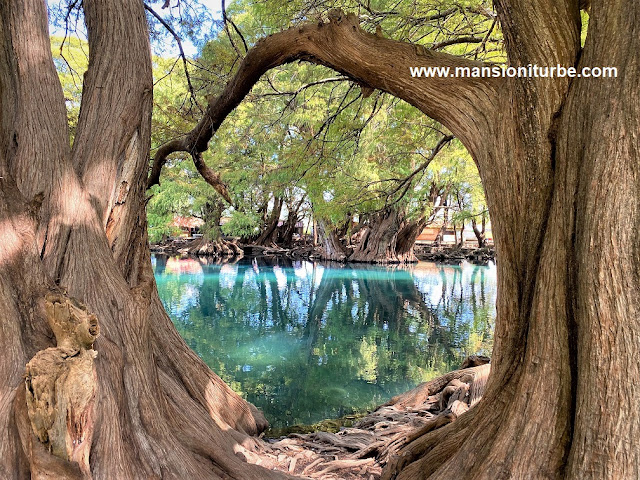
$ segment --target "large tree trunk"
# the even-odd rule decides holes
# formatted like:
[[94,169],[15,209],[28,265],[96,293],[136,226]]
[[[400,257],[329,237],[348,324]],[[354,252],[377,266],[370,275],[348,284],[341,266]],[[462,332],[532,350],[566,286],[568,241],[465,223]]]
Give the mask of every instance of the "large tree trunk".
[[189,245],[188,250],[190,254],[220,258],[240,256],[243,256],[243,251],[234,241],[230,241],[223,238],[222,231],[220,223],[224,209],[224,204],[221,198],[214,198],[204,204],[202,211],[202,216],[204,221],[202,237],[194,241]]
[[[425,478],[564,478],[571,479],[636,478],[639,474],[639,451],[633,443],[639,415],[627,401],[638,369],[638,343],[629,339],[639,336],[639,251],[636,237],[639,226],[640,157],[637,142],[639,102],[634,93],[638,72],[638,36],[630,33],[639,29],[639,7],[626,2],[607,2],[592,6],[589,36],[578,65],[617,65],[620,77],[614,80],[573,79],[509,80],[511,111],[496,137],[503,139],[485,156],[477,156],[492,216],[497,251],[499,288],[492,374],[482,403],[459,421],[411,443],[387,470],[384,478]],[[498,3],[512,64],[574,65],[578,59],[579,47],[577,2]]]
[[277,238],[277,243],[286,248],[292,246],[293,242],[293,237],[295,233],[296,227],[299,221],[299,211],[306,199],[303,197],[296,202],[294,198],[291,198],[287,203],[287,219],[279,230]]
[[[45,1],[40,0],[3,1],[0,8],[1,33],[0,76],[2,101],[0,173],[0,303],[3,316],[0,338],[3,354],[0,364],[0,478],[87,478],[88,473],[59,447],[51,454],[32,430],[22,377],[27,363],[38,351],[55,345],[45,309],[45,293],[62,287],[96,314],[103,333],[95,343],[96,400],[89,415],[77,426],[91,427],[93,433],[87,452],[93,479],[186,478],[270,478],[276,475],[242,461],[240,453],[251,446],[250,437],[267,426],[261,414],[229,389],[183,342],[163,308],[155,287],[146,235],[145,186],[149,156],[152,79],[148,32],[142,2],[121,0],[85,0],[84,5],[91,54],[76,138],[70,152],[63,95],[51,57]],[[55,429],[76,428],[62,419]]]
[[414,253],[414,248],[418,237],[422,232],[428,223],[426,216],[424,216],[416,220],[406,222],[399,232],[396,241],[396,255],[401,261],[401,263],[418,262],[417,258]]
[[346,250],[335,230],[325,220],[318,218],[315,223],[317,229],[318,241],[322,248],[322,258],[326,260],[337,261],[341,262],[345,261],[348,255]]
[[276,196],[274,199],[274,205],[266,223],[265,224],[261,233],[255,241],[255,245],[260,245],[269,246],[275,243],[278,233],[278,225],[282,209],[284,202],[282,197]]
[[[199,125],[182,139],[167,145],[156,157],[156,165],[171,151],[205,147],[214,131],[265,71],[276,65],[303,59],[337,69],[362,85],[387,91],[409,102],[444,125],[464,143],[478,165],[492,217],[498,263],[499,291],[492,372],[482,401],[456,422],[414,440],[386,469],[384,478],[529,478],[638,478],[640,466],[636,435],[638,418],[631,401],[634,380],[639,373],[637,337],[640,333],[640,249],[635,237],[640,226],[640,156],[637,145],[640,104],[637,93],[640,4],[631,1],[581,2],[574,0],[497,0],[496,5],[511,66],[617,66],[618,79],[566,78],[411,78],[409,66],[470,67],[481,65],[362,32],[355,17],[331,11],[329,21],[297,27],[267,38],[249,52],[237,74],[218,99],[213,99]],[[584,50],[580,47],[580,5],[590,5],[590,26]]]
[[408,221],[403,218],[403,214],[399,209],[391,207],[370,217],[358,244],[348,261],[386,264],[393,263],[405,263],[418,262],[412,250],[417,237],[426,224],[424,217],[414,221]]
[[388,208],[383,211],[370,216],[354,252],[350,255],[349,260],[355,262],[386,263],[399,263],[395,255],[395,245],[396,239],[401,223],[400,215],[397,209],[393,208]]

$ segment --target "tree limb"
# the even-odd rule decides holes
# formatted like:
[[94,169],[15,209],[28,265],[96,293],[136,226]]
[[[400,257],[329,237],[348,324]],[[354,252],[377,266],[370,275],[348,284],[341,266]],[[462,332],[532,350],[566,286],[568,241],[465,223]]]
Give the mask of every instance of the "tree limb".
[[493,126],[499,114],[498,100],[501,83],[500,79],[439,77],[411,78],[409,67],[417,66],[449,68],[452,73],[456,67],[478,67],[486,64],[424,49],[419,46],[387,39],[364,31],[360,27],[357,17],[334,10],[329,13],[329,21],[295,27],[262,39],[248,52],[235,75],[218,98],[210,100],[205,114],[193,130],[180,139],[165,144],[157,150],[148,182],[149,187],[159,182],[160,173],[168,155],[177,151],[196,153],[206,150],[213,135],[227,116],[244,98],[262,75],[273,67],[301,60],[329,67],[348,77],[360,85],[384,91],[396,96],[419,108],[422,112],[446,126],[472,152],[483,148],[483,138],[491,134]]
[[200,152],[195,152],[191,154],[197,170],[207,183],[213,187],[232,207],[234,205],[226,186],[222,181],[219,174],[206,165]]
[[272,93],[266,93],[259,95],[260,97],[279,96],[287,95],[288,96],[296,96],[305,90],[314,86],[330,83],[341,82],[348,80],[348,77],[331,77],[311,82],[300,87],[294,91],[276,91]]
[[465,43],[482,43],[485,39],[485,37],[469,36],[463,36],[454,38],[442,41],[443,42],[434,43],[431,47],[432,49],[437,50],[451,45]]
[[168,32],[174,37],[179,49],[179,55],[182,60],[186,79],[190,95],[193,102],[201,112],[202,110],[197,100],[188,69],[188,64],[181,40],[179,36],[175,31],[161,16],[145,3],[144,8],[163,25]]
[[241,57],[242,55],[236,46],[232,38],[229,30],[228,25],[231,24],[235,31],[239,36],[243,43],[244,48],[245,52],[248,52],[248,46],[246,41],[243,35],[235,23],[227,16],[226,9],[225,0],[221,0],[221,7],[223,19],[224,27],[230,42],[237,54]]

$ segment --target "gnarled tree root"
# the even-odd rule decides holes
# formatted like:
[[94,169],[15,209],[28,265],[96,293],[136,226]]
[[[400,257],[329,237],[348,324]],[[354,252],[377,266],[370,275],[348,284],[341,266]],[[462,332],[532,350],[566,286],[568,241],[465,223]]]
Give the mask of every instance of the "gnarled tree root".
[[449,440],[448,427],[465,421],[474,412],[457,419],[475,405],[482,395],[490,369],[487,357],[471,357],[463,364],[466,368],[454,371],[425,383],[406,393],[398,396],[361,419],[351,428],[344,428],[339,433],[319,432],[308,434],[294,434],[280,440],[264,445],[262,455],[270,458],[276,469],[322,479],[393,479],[403,467],[413,462],[421,453]]
[[188,247],[188,253],[192,255],[210,256],[217,257],[240,257],[244,255],[243,250],[234,242],[223,239],[219,239],[214,241],[207,241],[204,237],[197,240]]

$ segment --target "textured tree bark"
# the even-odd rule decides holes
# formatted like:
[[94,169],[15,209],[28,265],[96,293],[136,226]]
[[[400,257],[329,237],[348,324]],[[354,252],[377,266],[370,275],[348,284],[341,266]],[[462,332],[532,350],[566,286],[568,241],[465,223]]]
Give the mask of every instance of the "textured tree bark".
[[315,225],[317,228],[318,241],[322,247],[323,253],[322,258],[326,260],[344,262],[347,258],[348,254],[333,228],[328,225],[326,221],[318,217],[315,221]]
[[405,263],[418,262],[413,252],[416,239],[426,224],[424,217],[414,221],[408,221],[403,217],[403,213],[397,208],[390,207],[383,211],[372,215],[364,229],[361,239],[353,253],[349,257],[349,261],[386,264],[391,263]]
[[[249,464],[242,460],[242,452],[252,448],[251,436],[267,427],[263,415],[233,392],[184,344],[165,312],[155,290],[146,235],[144,198],[149,154],[152,77],[148,32],[142,2],[123,0],[88,0],[83,3],[91,51],[76,139],[70,152],[63,95],[51,58],[46,6],[43,0],[0,3],[0,84],[1,88],[0,191],[0,309],[3,313],[0,341],[4,354],[0,360],[0,477],[10,479],[36,478],[42,471],[54,478],[88,478],[86,457],[93,479],[184,478],[274,478],[282,476]],[[35,353],[55,346],[45,310],[45,295],[62,287],[89,307],[100,319],[102,334],[95,344],[96,395],[92,441],[80,458],[55,456],[32,432],[22,371]],[[59,383],[65,391],[79,382]],[[40,369],[32,362],[29,372]]]
[[[515,149],[498,144],[497,154],[502,174],[479,161],[490,204],[498,254],[499,283],[498,316],[492,375],[482,405],[460,421],[417,441],[403,452],[408,458],[397,461],[405,467],[388,469],[386,478],[453,478],[457,475],[487,478],[636,478],[639,472],[638,450],[632,444],[639,417],[624,405],[630,382],[638,370],[636,343],[630,340],[638,335],[638,243],[631,232],[638,229],[638,176],[640,164],[637,143],[639,101],[631,86],[638,73],[637,37],[630,33],[638,28],[638,6],[623,2],[592,4],[589,36],[581,56],[577,38],[577,4],[498,2],[512,64],[616,65],[620,71],[618,80],[574,79],[569,86],[567,79],[511,81],[513,132],[502,138],[519,146],[505,169],[504,162]],[[494,409],[505,400],[518,408]],[[501,184],[508,194],[502,198],[497,194]]]
[[306,200],[305,196],[297,201],[292,197],[287,203],[287,209],[288,211],[287,218],[278,234],[277,243],[286,248],[292,246],[293,242],[293,237],[298,223],[300,219],[299,214],[301,207]]
[[[40,351],[27,363],[25,375],[25,392],[16,396],[17,402],[25,401],[32,432],[21,431],[23,446],[29,454],[31,466],[31,478],[50,478],[56,474],[48,455],[41,453],[43,449],[34,449],[34,444],[40,443],[47,449],[47,453],[76,465],[83,477],[90,478],[89,452],[93,436],[94,408],[96,393],[96,376],[94,361],[97,354],[92,345],[99,333],[97,318],[86,310],[85,306],[60,294],[48,294],[45,300],[45,308],[49,325],[56,337],[57,346]],[[66,471],[57,473],[66,476]]]
[[278,230],[278,225],[282,209],[284,203],[283,198],[278,196],[279,197],[274,197],[274,204],[271,212],[260,236],[253,242],[257,245],[262,245],[266,246],[274,244],[277,238]]
[[417,262],[417,258],[414,253],[414,248],[418,237],[429,222],[425,215],[419,219],[410,221],[405,224],[399,232],[396,242],[396,256],[405,263],[410,262]]
[[397,263],[398,261],[395,255],[395,245],[401,221],[398,210],[393,208],[390,208],[373,215],[368,219],[369,223],[365,227],[361,239],[353,253],[349,257],[349,261],[359,262],[382,263]]

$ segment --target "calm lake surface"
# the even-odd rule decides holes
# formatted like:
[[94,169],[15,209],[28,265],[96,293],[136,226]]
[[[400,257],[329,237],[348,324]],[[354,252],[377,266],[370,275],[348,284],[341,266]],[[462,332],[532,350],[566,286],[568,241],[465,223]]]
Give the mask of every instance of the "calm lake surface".
[[160,297],[180,333],[193,350],[236,391],[263,411],[274,428],[310,423],[371,408],[429,379],[456,368],[468,354],[490,354],[495,315],[496,273],[494,266],[485,267],[466,264],[454,266],[422,262],[408,267],[380,267],[314,263],[305,261],[292,262],[281,259],[246,259],[234,264],[208,264],[206,259],[182,259],[157,256],[153,260]]

